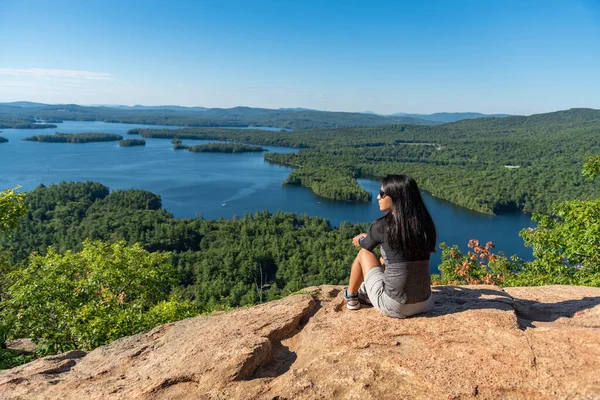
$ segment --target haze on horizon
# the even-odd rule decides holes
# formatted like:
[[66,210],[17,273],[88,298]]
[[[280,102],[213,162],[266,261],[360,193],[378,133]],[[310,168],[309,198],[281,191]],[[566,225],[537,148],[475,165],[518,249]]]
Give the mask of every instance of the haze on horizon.
[[544,0],[488,2],[469,0],[378,1],[376,7],[360,1],[175,1],[167,3],[155,0],[84,2],[73,0],[54,2],[42,0],[4,0],[0,2],[0,102],[27,101],[50,103],[195,106],[228,108],[239,106],[274,108],[304,108],[333,111],[391,113],[478,112],[528,115],[577,107],[600,108],[600,51],[600,2],[593,0]]

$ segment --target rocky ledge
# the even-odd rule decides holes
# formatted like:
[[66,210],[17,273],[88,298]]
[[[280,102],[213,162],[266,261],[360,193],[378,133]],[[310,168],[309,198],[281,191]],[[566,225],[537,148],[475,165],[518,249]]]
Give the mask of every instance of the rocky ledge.
[[250,308],[208,316],[201,316],[158,327],[148,332],[124,338],[90,352],[74,351],[44,358],[10,370],[0,372],[0,398],[21,399],[249,399],[313,399],[317,398],[366,399],[490,399],[494,398],[535,399],[600,399],[600,288],[561,286],[511,288],[501,289],[495,286],[439,286],[434,289],[436,309],[428,314],[402,320],[387,318],[371,307],[352,312],[344,308],[341,286],[319,286],[289,297]]

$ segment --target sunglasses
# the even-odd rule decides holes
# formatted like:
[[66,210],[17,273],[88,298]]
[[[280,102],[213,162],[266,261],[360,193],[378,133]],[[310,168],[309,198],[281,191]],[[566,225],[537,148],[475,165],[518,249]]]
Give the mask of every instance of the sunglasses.
[[380,199],[386,198],[385,197],[386,195],[384,191],[380,189],[379,191],[379,195]]

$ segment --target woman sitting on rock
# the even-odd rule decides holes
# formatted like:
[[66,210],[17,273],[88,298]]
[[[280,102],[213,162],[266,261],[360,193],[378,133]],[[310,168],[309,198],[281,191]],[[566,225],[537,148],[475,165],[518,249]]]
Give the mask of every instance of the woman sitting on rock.
[[[344,291],[348,309],[355,310],[360,309],[360,302],[371,304],[388,316],[401,318],[428,311],[433,305],[429,264],[430,253],[435,251],[436,239],[436,231],[434,223],[423,201],[417,184],[409,175],[388,175],[383,179],[378,198],[380,210],[387,213],[370,226],[369,231],[353,238],[353,245],[361,248],[352,266],[348,288]],[[379,244],[382,257],[380,260],[372,250]]]

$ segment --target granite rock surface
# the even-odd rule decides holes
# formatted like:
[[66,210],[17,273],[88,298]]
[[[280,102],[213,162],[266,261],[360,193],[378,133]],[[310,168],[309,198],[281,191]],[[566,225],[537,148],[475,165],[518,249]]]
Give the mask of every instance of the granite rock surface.
[[74,351],[37,360],[19,367],[0,372],[0,399],[378,399],[600,399],[600,288],[557,286],[510,288],[501,289],[495,286],[434,286],[435,309],[430,313],[405,319],[389,319],[372,307],[351,311],[345,308],[342,286],[320,286],[308,288],[302,293],[250,308],[207,316],[201,316],[158,327],[148,332],[124,338],[90,352]]

